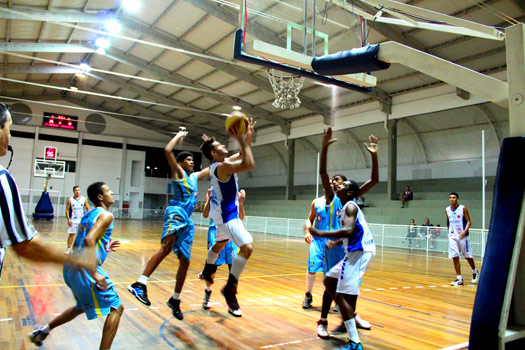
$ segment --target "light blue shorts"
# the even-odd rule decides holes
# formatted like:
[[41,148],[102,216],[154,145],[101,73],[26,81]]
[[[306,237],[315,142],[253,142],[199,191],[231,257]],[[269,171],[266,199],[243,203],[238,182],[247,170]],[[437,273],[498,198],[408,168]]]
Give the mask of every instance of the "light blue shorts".
[[190,260],[194,235],[194,225],[185,210],[177,206],[171,206],[166,209],[164,216],[164,223],[161,241],[165,238],[171,235],[176,235],[175,242],[173,246],[173,251],[179,258],[182,256],[188,260]]

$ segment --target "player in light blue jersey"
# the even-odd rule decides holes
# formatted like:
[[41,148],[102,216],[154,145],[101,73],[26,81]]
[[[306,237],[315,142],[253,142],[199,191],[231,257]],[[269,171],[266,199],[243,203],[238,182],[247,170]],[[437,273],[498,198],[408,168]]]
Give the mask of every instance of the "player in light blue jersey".
[[74,244],[73,254],[78,254],[88,247],[95,247],[97,266],[94,270],[79,269],[69,264],[64,265],[63,273],[65,282],[72,291],[76,301],[76,305],[71,307],[55,318],[47,325],[30,333],[28,338],[36,345],[40,347],[51,330],[72,320],[80,314],[85,313],[89,321],[100,317],[107,316],[103,329],[100,349],[110,349],[118,328],[121,316],[124,309],[109,277],[102,269],[102,265],[110,252],[116,249],[120,245],[120,241],[110,240],[113,228],[113,216],[108,210],[114,202],[113,193],[104,182],[96,182],[88,187],[88,197],[97,207],[82,217]]
[[[215,265],[219,266],[227,264],[230,271],[234,257],[238,254],[239,248],[231,241],[229,241],[219,254],[215,263]],[[217,228],[212,218],[210,220],[208,231],[208,250],[216,243],[216,234]],[[210,309],[209,304],[212,291],[212,283],[206,280],[206,286],[202,305],[205,310]],[[239,219],[243,220],[245,216],[244,208],[243,204],[246,196],[245,190],[241,189],[238,194],[239,210]],[[210,207],[211,187],[207,193],[206,201],[203,210],[202,216],[208,219]],[[202,273],[197,274],[199,278],[204,280]],[[211,278],[215,278],[213,274]]]
[[[320,173],[323,185],[324,195],[324,203],[329,201],[330,205],[325,208],[325,215],[330,219],[325,221],[325,225],[315,226],[318,230],[325,230],[330,231],[340,229],[341,226],[340,221],[343,207],[339,197],[335,195],[338,186],[342,185],[348,179],[343,175],[337,174],[330,178],[328,176],[325,163],[320,169]],[[311,239],[325,240],[324,251],[324,260],[325,264],[323,272],[327,272],[344,258],[344,249],[341,245],[343,240],[330,238],[323,238],[317,237],[313,239],[309,232],[309,229],[312,225],[311,220],[307,220],[305,228],[305,239],[307,243]],[[367,143],[364,144],[371,156],[372,164],[370,179],[360,186],[360,195],[365,194],[379,182],[377,153],[378,149],[378,143],[377,139],[374,135],[370,135]],[[324,339],[329,338],[327,317],[332,303],[332,298],[327,290],[324,291],[321,309],[321,317],[317,324],[318,336]],[[368,330],[371,329],[371,324],[362,318],[356,312],[355,317],[357,327]],[[323,138],[323,144],[327,150],[329,139]],[[335,332],[345,331],[343,324]],[[303,309],[307,301],[308,293],[303,304]],[[311,279],[311,273],[306,276]]]
[[[348,334],[350,341],[344,349],[363,349],[357,331],[355,312],[357,297],[359,293],[359,282],[372,258],[375,253],[375,246],[372,236],[361,211],[354,201],[360,194],[360,188],[354,181],[346,181],[335,185],[337,196],[343,206],[341,213],[341,228],[332,231],[322,230],[312,227],[309,230],[312,236],[331,238],[343,238],[342,242],[347,256],[329,270],[324,279],[326,290],[337,303],[340,309]],[[338,140],[332,138],[332,129],[328,127],[323,136],[323,145],[321,155],[320,173],[325,193],[333,193],[334,184],[330,180],[326,172],[327,154],[328,146]],[[372,155],[373,169],[372,178],[363,185],[364,190],[368,191],[378,181],[377,146],[377,139],[371,134],[367,148]],[[318,321],[318,334],[320,325]]]
[[199,172],[193,172],[194,163],[192,153],[185,151],[179,153],[176,158],[173,153],[174,146],[182,141],[187,134],[186,128],[182,128],[165,147],[165,155],[172,172],[172,183],[174,195],[164,214],[164,222],[160,248],[149,260],[142,274],[137,281],[127,288],[139,301],[148,306],[152,305],[147,296],[147,285],[149,278],[165,257],[172,251],[179,257],[179,266],[177,272],[174,293],[167,302],[168,306],[172,309],[173,316],[179,320],[183,320],[183,314],[180,308],[180,296],[186,277],[190,262],[192,246],[194,237],[194,224],[190,218],[197,200],[197,181],[209,177],[209,167]]
[[236,297],[239,277],[253,251],[253,237],[245,228],[239,217],[238,189],[237,174],[254,168],[255,163],[251,148],[251,142],[254,132],[255,122],[250,120],[247,127],[246,138],[235,131],[230,133],[239,143],[241,149],[239,154],[228,158],[228,149],[213,138],[206,140],[201,147],[204,155],[212,161],[210,168],[210,180],[212,187],[210,202],[210,216],[217,226],[216,243],[210,248],[202,274],[206,281],[213,283],[213,275],[217,268],[215,264],[217,257],[229,240],[233,241],[240,249],[239,254],[234,258],[227,283],[221,291],[226,301],[229,313],[236,317],[243,316]]

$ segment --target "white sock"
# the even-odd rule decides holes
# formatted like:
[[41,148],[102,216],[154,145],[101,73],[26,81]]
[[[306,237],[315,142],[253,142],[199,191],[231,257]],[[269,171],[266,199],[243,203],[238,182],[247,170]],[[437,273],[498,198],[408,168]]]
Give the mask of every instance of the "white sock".
[[180,293],[174,292],[173,297],[173,299],[178,300],[180,299]]
[[208,252],[207,259],[206,258],[206,263],[211,264],[215,264],[216,261],[219,254],[220,253],[216,253],[210,248]]
[[49,334],[51,330],[49,326],[49,324],[44,325],[46,326],[41,327],[41,331],[47,334]]
[[479,273],[478,269],[474,269],[473,272],[473,274],[478,274]]
[[239,255],[236,255],[233,261],[232,266],[230,273],[238,280],[246,264],[247,260],[243,257]]
[[207,286],[205,288],[206,291],[211,292],[212,290],[212,288]]
[[141,284],[147,285],[149,278],[149,277],[142,275],[141,275],[138,280],[139,283],[143,283]]
[[356,343],[360,343],[360,339],[358,333],[356,325],[355,318],[353,318],[348,320],[344,321],[344,323],[346,327],[348,335],[348,338],[352,341]]
[[315,273],[313,274],[307,272],[306,280],[307,284],[307,292],[310,293],[312,292],[316,277],[316,275]]
[[457,275],[457,279],[461,281],[463,280],[462,275]]

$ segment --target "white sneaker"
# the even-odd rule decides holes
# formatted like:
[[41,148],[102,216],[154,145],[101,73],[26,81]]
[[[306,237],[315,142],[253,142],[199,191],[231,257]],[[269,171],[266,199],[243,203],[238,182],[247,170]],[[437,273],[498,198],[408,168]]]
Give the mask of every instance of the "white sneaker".
[[37,346],[42,346],[44,341],[49,334],[50,333],[46,333],[40,329],[37,329],[27,335],[30,341]]
[[371,329],[371,325],[368,321],[364,320],[357,314],[355,316],[356,327],[359,328],[367,330],[369,330]]
[[477,273],[473,273],[473,277],[471,281],[473,284],[477,284],[479,279],[479,271],[475,272]]
[[330,336],[327,329],[327,321],[325,321],[319,320],[317,323],[317,334],[319,338],[326,339],[330,337]]
[[456,281],[450,283],[451,286],[460,286],[464,285],[464,281],[459,279],[454,280]]

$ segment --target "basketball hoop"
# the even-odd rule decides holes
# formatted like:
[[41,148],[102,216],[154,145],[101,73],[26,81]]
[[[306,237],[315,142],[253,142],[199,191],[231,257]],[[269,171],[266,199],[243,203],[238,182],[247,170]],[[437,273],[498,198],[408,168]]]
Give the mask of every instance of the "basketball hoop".
[[289,109],[298,108],[302,102],[298,96],[304,82],[304,77],[285,73],[273,69],[269,69],[269,79],[275,94],[275,99],[272,105],[276,108],[284,109],[289,108]]

